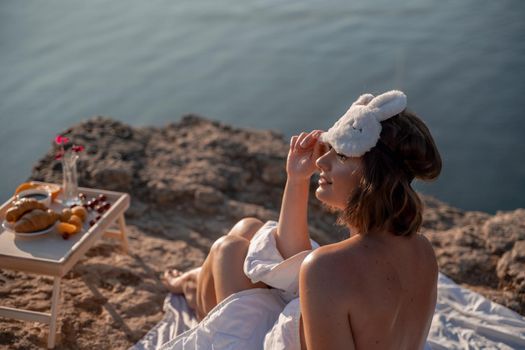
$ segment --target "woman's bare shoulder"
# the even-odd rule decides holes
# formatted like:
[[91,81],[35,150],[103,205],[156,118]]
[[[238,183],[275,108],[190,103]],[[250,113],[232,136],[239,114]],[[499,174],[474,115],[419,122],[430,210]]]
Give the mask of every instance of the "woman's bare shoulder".
[[410,243],[399,238],[395,238],[402,243],[394,243],[394,241],[380,242],[361,237],[353,237],[343,241],[323,246],[310,253],[303,263],[302,269],[309,272],[312,278],[322,279],[323,282],[332,281],[330,284],[342,291],[344,290],[348,298],[356,290],[362,296],[362,292],[377,289],[377,283],[390,283],[394,289],[400,282],[401,275],[397,272],[402,265],[412,266],[416,265],[420,269],[425,270],[423,275],[437,275],[437,262],[431,244],[425,236],[418,234]]
[[306,257],[304,265],[311,266],[320,266],[332,269],[338,266],[344,260],[355,258],[357,259],[358,251],[355,243],[344,241],[322,246],[316,249]]
[[352,290],[351,285],[354,284],[358,285],[365,276],[365,269],[359,268],[366,260],[363,250],[360,243],[356,240],[349,239],[344,241],[319,247],[307,256],[301,267],[302,274],[309,274],[309,279],[319,283],[328,284],[340,291],[342,286],[346,292],[344,297],[348,297],[348,291]]

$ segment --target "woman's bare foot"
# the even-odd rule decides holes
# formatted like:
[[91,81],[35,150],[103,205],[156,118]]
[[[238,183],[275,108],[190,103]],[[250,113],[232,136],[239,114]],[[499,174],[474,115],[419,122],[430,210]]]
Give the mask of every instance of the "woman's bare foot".
[[197,291],[197,277],[202,267],[199,267],[183,273],[181,271],[174,269],[165,271],[162,277],[162,282],[171,293],[178,294],[184,294],[184,295],[189,307],[197,311],[196,297]]
[[183,294],[183,287],[185,280],[184,276],[185,274],[180,271],[176,269],[165,270],[161,278],[163,284],[171,293],[178,294]]

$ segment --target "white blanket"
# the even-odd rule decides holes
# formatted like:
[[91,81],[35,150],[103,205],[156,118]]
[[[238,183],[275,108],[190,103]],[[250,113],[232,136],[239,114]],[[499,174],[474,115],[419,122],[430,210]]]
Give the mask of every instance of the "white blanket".
[[[438,301],[427,341],[431,350],[460,349],[525,349],[525,318],[502,306],[492,302],[478,294],[461,287],[456,284],[444,275],[440,273],[438,285]],[[137,343],[130,349],[137,350],[147,350],[160,349],[161,345],[173,339],[185,331],[194,328],[198,323],[193,313],[182,295],[168,294],[165,300],[164,307],[165,317]]]
[[440,273],[438,280],[438,294],[437,303],[427,341],[433,350],[458,349],[525,349],[525,318],[513,311],[503,306],[493,302],[474,292],[460,286],[444,275]]
[[[158,348],[163,350],[172,349],[239,349],[260,349],[268,330],[272,327],[285,305],[274,289],[249,289],[231,295],[216,306],[198,325],[173,338]],[[165,339],[156,338],[156,342],[162,344]]]
[[[277,251],[274,238],[271,233],[277,225],[273,220],[265,224],[253,238],[244,266],[245,273],[254,281],[263,281],[276,289],[253,289],[233,294],[220,303],[199,323],[181,295],[168,295],[164,303],[165,317],[136,344],[131,349],[135,350],[158,349],[254,349],[276,350],[280,349],[295,350],[300,348],[298,326],[300,312],[297,294],[297,279],[299,266],[308,253],[301,253],[285,261]],[[427,342],[426,349],[525,349],[525,318],[510,310],[456,284],[444,275],[440,273],[438,283],[438,300]],[[312,245],[315,249],[318,245],[312,241]]]

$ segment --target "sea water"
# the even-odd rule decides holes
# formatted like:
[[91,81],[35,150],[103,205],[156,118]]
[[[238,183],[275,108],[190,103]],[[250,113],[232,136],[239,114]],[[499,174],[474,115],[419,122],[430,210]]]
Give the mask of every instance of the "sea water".
[[0,157],[1,165],[0,200],[8,199],[17,184],[29,176],[32,164],[44,154],[56,133],[81,120],[97,115],[109,116],[133,125],[163,125],[191,112],[238,126],[277,130],[288,137],[303,131],[328,128],[343,114],[354,99],[363,92],[379,93],[395,87],[407,92],[409,107],[425,120],[434,135],[444,161],[442,176],[433,184],[416,184],[417,189],[463,209],[493,212],[525,206],[525,3],[521,0],[482,2],[475,0],[444,1],[414,0],[389,1],[355,0],[250,1],[232,0],[194,1],[82,0],[2,0],[0,4]]

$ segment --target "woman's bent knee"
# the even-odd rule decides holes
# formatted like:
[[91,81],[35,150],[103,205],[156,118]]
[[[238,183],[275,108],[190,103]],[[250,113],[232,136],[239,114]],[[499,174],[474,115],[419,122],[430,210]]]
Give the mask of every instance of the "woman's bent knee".
[[249,242],[245,239],[241,237],[233,235],[228,235],[219,238],[212,246],[215,255],[229,255],[239,253],[243,253],[245,254],[249,246]]
[[233,236],[239,236],[250,241],[255,234],[263,225],[262,221],[254,217],[246,217],[237,222],[230,231],[228,235]]

